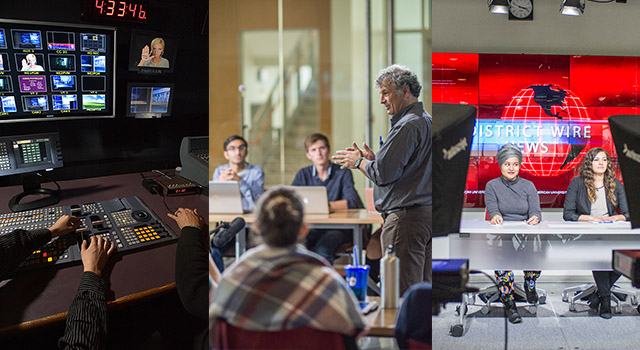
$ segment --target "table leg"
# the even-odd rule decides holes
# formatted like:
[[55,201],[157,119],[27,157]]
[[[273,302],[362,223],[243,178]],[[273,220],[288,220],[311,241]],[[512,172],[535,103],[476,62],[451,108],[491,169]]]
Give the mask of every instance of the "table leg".
[[246,250],[247,228],[243,228],[236,236],[235,243],[235,252],[236,262],[239,258]]

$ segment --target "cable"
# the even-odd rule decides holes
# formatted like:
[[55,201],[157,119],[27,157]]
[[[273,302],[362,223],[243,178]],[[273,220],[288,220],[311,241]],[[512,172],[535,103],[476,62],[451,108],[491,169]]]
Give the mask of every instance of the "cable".
[[42,175],[40,172],[36,172],[36,175],[44,178],[49,180],[54,183],[57,187],[57,190],[55,191],[60,191],[60,185],[53,179],[47,176]]
[[[169,213],[173,213],[178,209],[173,210],[170,208],[166,202],[166,197],[161,193],[156,192],[156,194],[160,195],[163,199],[163,203],[165,207]],[[152,170],[153,173],[159,176],[154,177],[157,178],[161,176],[167,176],[165,177],[170,178],[169,176],[158,170]],[[140,172],[143,181],[145,179],[151,178],[144,175],[143,172]]]
[[[505,328],[504,335],[505,338],[504,343],[504,349],[507,350],[508,348],[508,319],[507,315],[506,308],[504,308],[504,330]],[[477,270],[470,270],[469,273],[472,274],[482,274],[486,276],[487,276],[496,287],[497,289],[497,293],[500,293],[500,289],[495,279],[488,274],[483,271]]]

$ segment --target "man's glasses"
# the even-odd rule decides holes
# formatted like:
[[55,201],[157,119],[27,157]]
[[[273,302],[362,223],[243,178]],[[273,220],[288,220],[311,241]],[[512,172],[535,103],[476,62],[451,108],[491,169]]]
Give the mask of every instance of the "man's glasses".
[[230,152],[241,151],[246,151],[247,149],[248,148],[244,145],[238,147],[234,147],[232,146],[227,148],[227,151]]

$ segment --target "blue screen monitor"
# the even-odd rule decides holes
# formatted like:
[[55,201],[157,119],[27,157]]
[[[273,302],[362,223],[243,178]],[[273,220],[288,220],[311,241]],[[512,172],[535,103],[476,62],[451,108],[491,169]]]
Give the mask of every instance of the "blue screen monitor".
[[31,49],[37,50],[41,50],[42,48],[41,32],[38,30],[30,30],[16,29],[12,29],[11,32],[12,32],[13,44],[14,49],[26,50]]
[[52,91],[76,91],[76,75],[51,75],[51,85]]
[[128,87],[127,116],[139,118],[157,118],[165,116],[170,116],[171,112],[171,108],[174,91],[174,84],[152,83],[130,83]]

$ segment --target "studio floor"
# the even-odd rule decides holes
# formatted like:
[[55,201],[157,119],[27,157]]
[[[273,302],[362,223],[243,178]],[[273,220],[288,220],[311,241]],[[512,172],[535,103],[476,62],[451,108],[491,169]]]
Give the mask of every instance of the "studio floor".
[[[622,303],[622,314],[614,313],[613,318],[608,320],[599,317],[597,311],[590,309],[587,303],[583,301],[576,304],[576,311],[569,311],[569,302],[562,302],[562,290],[571,285],[555,283],[538,283],[538,287],[547,290],[547,299],[545,304],[538,305],[536,316],[526,310],[525,303],[517,303],[519,312],[523,320],[518,324],[508,324],[508,349],[522,349],[603,350],[640,349],[640,313],[628,300]],[[438,316],[432,318],[433,349],[484,349],[505,349],[505,326],[503,309],[501,303],[494,303],[488,315],[481,313],[481,306],[471,305],[467,313],[468,317],[463,326],[464,332],[461,337],[455,337],[449,334],[452,325],[459,323],[459,317],[455,311],[459,303],[448,303]],[[634,290],[629,283],[616,283],[621,288]]]

